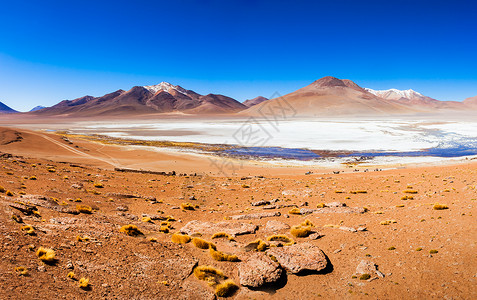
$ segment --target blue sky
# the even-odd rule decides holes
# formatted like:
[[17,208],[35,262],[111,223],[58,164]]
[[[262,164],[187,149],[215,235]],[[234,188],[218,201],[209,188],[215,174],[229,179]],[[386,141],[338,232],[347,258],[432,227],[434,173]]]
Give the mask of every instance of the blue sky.
[[37,105],[52,105],[64,99],[73,99],[87,94],[97,96],[119,89],[128,89],[135,85],[148,85],[166,81],[203,93],[221,93],[235,98],[240,101],[260,95],[268,97],[275,92],[286,94],[327,75],[350,79],[362,86],[377,89],[413,89],[440,100],[460,100],[477,95],[477,3],[473,1],[244,1],[223,0],[213,1],[88,1],[2,1],[0,13],[0,101],[18,110],[27,110]]

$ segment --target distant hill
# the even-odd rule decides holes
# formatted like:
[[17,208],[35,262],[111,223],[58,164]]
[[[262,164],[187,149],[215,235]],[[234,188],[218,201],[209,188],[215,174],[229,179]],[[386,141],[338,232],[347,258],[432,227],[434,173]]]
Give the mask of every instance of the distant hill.
[[43,108],[47,108],[44,106],[37,106],[33,108],[29,111],[31,112],[43,109]]
[[234,99],[226,96],[215,94],[201,95],[191,90],[187,90],[179,86],[175,86],[167,82],[163,82],[159,84],[148,86],[136,86],[127,91],[122,90],[118,90],[100,97],[86,96],[72,100],[65,100],[51,107],[32,112],[33,114],[44,115],[60,115],[83,116],[112,115],[123,115],[180,112],[194,114],[222,114],[238,112],[247,108],[246,106]]
[[19,112],[13,109],[1,102],[0,103],[0,113],[17,113]]
[[269,99],[262,96],[258,96],[258,97],[251,99],[245,100],[243,103],[244,105],[248,107],[252,107],[253,106],[261,103],[265,101],[269,100]]
[[[412,90],[401,91],[394,89],[383,91],[379,91],[363,88],[352,81],[345,79],[341,80],[331,76],[327,76],[315,81],[309,85],[279,98],[272,99],[253,106],[239,114],[255,115],[259,115],[264,106],[286,100],[289,106],[292,107],[296,116],[306,117],[323,116],[364,116],[398,114],[409,114],[421,112],[434,112],[444,110],[463,110],[467,107],[463,102],[447,101],[440,101],[423,95]],[[468,103],[474,103],[470,99]]]

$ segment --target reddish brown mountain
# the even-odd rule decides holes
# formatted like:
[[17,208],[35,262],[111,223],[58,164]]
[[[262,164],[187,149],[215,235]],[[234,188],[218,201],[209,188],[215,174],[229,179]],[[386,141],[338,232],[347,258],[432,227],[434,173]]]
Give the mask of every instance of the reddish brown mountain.
[[31,114],[44,115],[61,115],[84,116],[145,114],[158,113],[181,112],[195,114],[211,114],[232,113],[247,109],[245,105],[229,97],[214,94],[202,95],[165,82],[151,86],[136,86],[127,91],[119,90],[101,97],[86,96],[72,100],[65,100],[51,107],[34,112]]
[[243,103],[244,105],[248,107],[252,107],[253,106],[261,103],[265,101],[269,100],[269,99],[262,96],[258,96],[258,97],[251,99],[245,100]]
[[464,100],[463,103],[467,106],[473,108],[477,108],[477,96],[473,96],[475,97],[471,97]]

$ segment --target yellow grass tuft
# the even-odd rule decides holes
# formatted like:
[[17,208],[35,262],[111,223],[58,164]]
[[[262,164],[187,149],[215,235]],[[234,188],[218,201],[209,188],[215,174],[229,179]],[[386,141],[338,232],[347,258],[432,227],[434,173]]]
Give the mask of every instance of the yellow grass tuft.
[[214,285],[218,283],[219,283],[220,280],[225,278],[225,276],[222,271],[211,266],[201,265],[203,266],[197,266],[193,271],[194,274],[197,279],[205,281],[210,285]]
[[412,200],[415,198],[412,196],[406,195],[402,197],[401,196],[401,200]]
[[136,236],[144,234],[139,230],[137,226],[135,225],[128,224],[121,227],[119,231],[126,234],[130,236]]
[[405,190],[404,189],[403,193],[412,194],[417,194],[418,192],[417,190],[409,189]]
[[229,279],[220,284],[217,285],[215,289],[215,294],[220,297],[226,297],[230,296],[239,288],[233,281]]
[[141,221],[144,222],[148,222],[152,223],[152,219],[150,217],[144,216],[146,217],[142,217]]
[[23,276],[27,276],[28,274],[28,269],[26,267],[20,266],[19,267],[15,267],[15,269],[14,270],[19,274],[17,275]]
[[91,214],[92,212],[92,208],[90,206],[84,205],[76,205],[76,209],[81,213],[87,214]]
[[180,206],[182,210],[195,210],[195,208],[193,204],[189,203],[182,203]]
[[209,250],[209,252],[212,258],[218,261],[223,261],[238,262],[239,260],[238,256],[236,255],[232,255],[224,253],[220,251],[215,250],[214,248],[210,247]]
[[438,250],[432,249],[428,252],[431,254],[437,254],[438,252]]
[[324,208],[327,206],[323,203],[319,203],[317,206],[317,208]]
[[37,177],[35,176],[31,176],[30,175],[29,180],[37,180]]
[[12,197],[10,196],[14,196],[14,193],[9,190],[7,190],[6,193],[6,195]]
[[29,225],[25,225],[21,227],[21,230],[25,232],[27,234],[31,235],[35,235],[35,231],[33,226]]
[[41,261],[47,263],[51,263],[49,264],[56,262],[56,257],[55,259],[56,254],[54,250],[47,248],[39,247],[39,248],[36,253],[36,254]]
[[6,189],[2,186],[0,186],[0,193],[5,193],[6,191]]
[[290,231],[293,236],[298,237],[307,237],[312,231],[311,226],[307,226],[295,225],[297,226],[292,226],[292,227]]
[[94,187],[99,188],[104,188],[104,185],[101,183],[94,183]]
[[179,244],[185,244],[190,242],[191,241],[191,237],[187,235],[183,235],[178,233],[174,233],[171,237],[172,242]]
[[74,272],[70,271],[67,275],[68,278],[74,279],[75,277],[75,276]]
[[290,210],[289,209],[288,214],[292,214],[301,215],[301,212],[299,208],[294,208]]
[[398,223],[394,220],[384,220],[386,221],[382,221],[381,220],[380,225],[389,225],[394,223]]
[[448,209],[448,206],[443,204],[435,203],[433,207],[434,210],[443,210]]
[[78,235],[76,236],[76,240],[80,242],[89,241],[90,239],[90,237],[86,236],[80,237],[82,236]]
[[78,284],[80,288],[85,289],[89,287],[89,279],[87,278],[81,277],[83,278],[79,279]]
[[364,273],[366,274],[362,274],[359,278],[361,280],[367,280],[371,278],[371,275]]
[[167,226],[161,226],[159,230],[161,232],[165,233],[169,233],[169,227]]
[[222,237],[226,238],[231,241],[235,240],[234,239],[234,237],[229,234],[225,232],[218,232],[214,234],[213,234],[211,238],[213,239],[218,238],[222,238]]
[[290,238],[285,235],[272,235],[267,238],[267,241],[276,241],[285,243],[285,246],[289,246],[294,244],[295,243],[293,239]]
[[209,247],[216,249],[216,246],[212,243],[200,238],[196,237],[195,236],[192,240],[192,244],[196,247],[200,249],[209,249]]
[[56,171],[56,169],[54,168],[48,168],[47,171],[51,173],[57,172]]

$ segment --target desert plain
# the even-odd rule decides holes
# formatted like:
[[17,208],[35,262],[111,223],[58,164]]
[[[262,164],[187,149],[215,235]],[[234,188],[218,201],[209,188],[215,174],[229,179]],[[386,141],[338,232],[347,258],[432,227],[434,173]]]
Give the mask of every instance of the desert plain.
[[216,166],[223,158],[215,157],[215,167],[210,157],[192,153],[161,151],[102,142],[60,132],[37,131],[34,125],[22,126],[16,124],[0,128],[0,221],[0,244],[2,256],[0,264],[0,299],[28,298],[33,299],[213,299],[225,297],[232,299],[475,299],[477,274],[476,240],[477,162],[473,159],[454,160],[439,164],[402,165],[372,168],[358,163],[339,167],[287,166],[266,164],[255,160],[230,159],[241,167],[232,173],[221,172]]

